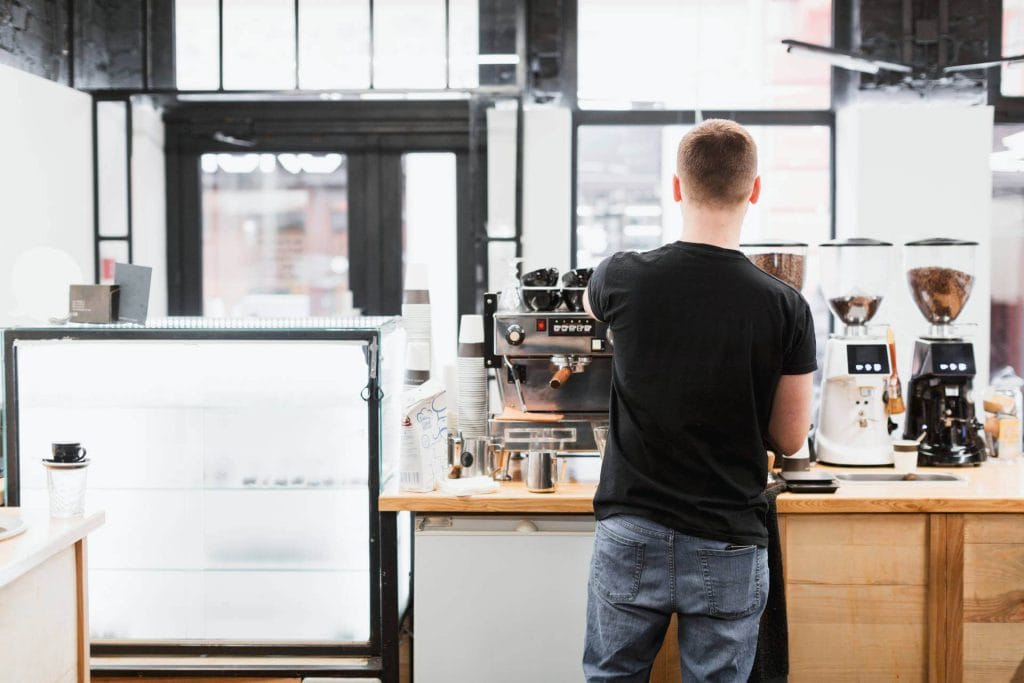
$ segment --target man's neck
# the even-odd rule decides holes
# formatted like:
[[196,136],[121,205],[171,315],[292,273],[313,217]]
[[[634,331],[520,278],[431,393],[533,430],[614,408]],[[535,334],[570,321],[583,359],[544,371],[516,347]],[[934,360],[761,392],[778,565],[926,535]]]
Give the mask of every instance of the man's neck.
[[747,206],[745,205],[737,209],[728,209],[724,210],[701,208],[697,209],[684,204],[683,211],[683,228],[681,240],[685,242],[706,244],[728,249],[737,249],[739,245],[740,233]]

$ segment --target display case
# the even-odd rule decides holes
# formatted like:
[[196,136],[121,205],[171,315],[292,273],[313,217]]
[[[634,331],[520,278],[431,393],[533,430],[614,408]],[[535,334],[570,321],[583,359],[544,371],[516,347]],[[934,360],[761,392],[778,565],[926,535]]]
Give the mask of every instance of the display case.
[[398,319],[367,318],[350,320],[250,321],[175,319],[138,326],[68,326],[3,330],[6,504],[40,508],[47,505],[46,476],[41,462],[55,441],[80,441],[89,453],[87,506],[106,510],[107,524],[89,540],[90,627],[94,654],[195,654],[380,655],[383,621],[396,624],[408,598],[408,580],[395,591],[400,604],[382,605],[381,560],[408,567],[409,534],[400,533],[400,548],[381,549],[377,495],[397,468],[399,418],[404,336]]

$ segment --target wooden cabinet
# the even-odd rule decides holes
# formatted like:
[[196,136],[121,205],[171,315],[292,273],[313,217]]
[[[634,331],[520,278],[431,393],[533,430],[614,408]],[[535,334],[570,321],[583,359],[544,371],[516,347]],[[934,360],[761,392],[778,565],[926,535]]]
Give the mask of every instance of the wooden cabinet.
[[0,659],[4,680],[19,681],[37,680],[59,682],[88,681],[88,658],[84,624],[79,621],[84,615],[84,586],[79,588],[84,579],[75,548],[66,548],[0,590],[0,631],[4,636],[0,641]]
[[928,619],[928,515],[879,515],[792,515],[781,518],[789,628],[791,681],[923,680],[927,671]]
[[962,626],[962,648],[964,681],[1024,681],[1024,514],[967,514],[963,516],[962,557],[963,561]]
[[20,517],[25,524],[25,531],[0,543],[0,681],[43,681],[55,683],[88,683],[90,679],[86,573],[86,535],[103,523],[103,514],[98,512],[71,519],[51,519],[46,511],[0,508],[9,519]]

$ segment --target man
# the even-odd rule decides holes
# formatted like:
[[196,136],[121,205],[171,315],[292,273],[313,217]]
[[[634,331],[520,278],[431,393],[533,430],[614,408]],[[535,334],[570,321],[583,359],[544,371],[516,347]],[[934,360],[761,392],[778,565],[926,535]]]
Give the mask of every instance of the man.
[[778,453],[794,454],[807,439],[815,355],[814,327],[809,307],[798,291],[753,266],[737,249],[747,207],[757,202],[761,189],[755,144],[745,128],[726,120],[708,120],[692,129],[679,144],[673,191],[683,213],[683,239],[646,253],[617,253],[597,266],[586,293],[585,306],[592,316],[609,324],[614,345],[609,437],[594,505],[598,522],[589,584],[584,669],[588,681],[646,681],[672,614],[678,614],[681,666],[686,681],[746,681],[753,664],[759,621],[768,593],[766,513],[767,445]]

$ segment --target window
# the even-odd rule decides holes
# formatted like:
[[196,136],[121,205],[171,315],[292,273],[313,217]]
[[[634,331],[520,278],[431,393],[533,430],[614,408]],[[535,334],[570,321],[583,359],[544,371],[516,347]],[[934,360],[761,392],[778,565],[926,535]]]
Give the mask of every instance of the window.
[[820,290],[817,245],[830,239],[833,233],[831,67],[825,62],[787,53],[780,40],[791,38],[824,45],[832,44],[832,0],[641,0],[625,3],[615,0],[577,0],[577,108],[574,113],[575,147],[574,265],[593,266],[612,253],[625,250],[647,251],[679,238],[681,227],[680,207],[672,199],[671,185],[678,142],[693,123],[706,116],[729,117],[745,124],[758,143],[763,192],[759,203],[749,209],[742,240],[789,239],[809,244],[804,293],[814,311],[821,352],[831,319]]
[[294,0],[223,0],[223,85],[225,89],[247,90],[268,89],[289,89],[295,87],[296,59]]
[[[678,143],[688,126],[610,126],[581,126],[578,132],[576,263],[580,266],[593,266],[611,254],[624,250],[646,251],[680,238],[681,211],[672,196],[671,185]],[[823,126],[747,126],[758,144],[759,170],[764,188],[760,201],[749,209],[742,236],[744,242],[773,238],[798,240],[810,244],[803,292],[812,306],[821,340],[828,333],[829,310],[819,290],[819,271],[816,246],[831,237],[830,128]]]
[[375,88],[402,90],[477,88],[483,85],[514,85],[518,66],[516,18],[520,0],[492,0],[482,13],[477,0],[252,0],[177,0],[175,7],[175,55],[176,83],[179,90],[366,90]]
[[[1003,0],[1003,14],[1002,25],[1003,29],[1002,56],[1008,56],[1024,54],[1024,0]],[[1001,68],[1001,94],[1005,96],[1024,96],[1024,65],[1019,64],[1011,65],[1003,64]]]
[[374,86],[384,88],[444,88],[447,80],[446,75],[447,62],[445,28],[445,8],[443,0],[375,0],[373,29],[374,35]]
[[[678,142],[689,128],[683,126],[596,125],[580,127],[578,132],[577,213],[577,263],[581,266],[595,265],[606,256],[621,250],[649,250],[678,238],[681,227],[680,211],[670,192]],[[830,194],[830,130],[824,126],[747,126],[758,145],[760,170],[764,191],[758,204],[750,208],[742,239],[787,238],[815,244],[829,239],[831,227]],[[809,284],[816,280],[814,273],[808,273]]]
[[129,263],[131,259],[131,204],[129,197],[131,190],[129,170],[130,102],[124,101],[105,101],[96,103],[97,186],[98,222],[96,233],[97,279],[102,284],[113,284],[115,263]]
[[623,109],[643,103],[678,109],[827,109],[830,104],[830,67],[826,62],[787,54],[780,40],[790,38],[831,45],[831,0],[637,0],[627,3],[620,0],[578,0],[578,95],[583,108]]
[[348,178],[346,158],[340,154],[219,154],[202,154],[203,258],[203,314],[210,316],[303,317],[313,315],[344,315],[353,309],[349,283]]
[[1024,270],[1021,265],[1024,261],[1024,124],[995,125],[992,161],[993,180],[992,229],[991,338],[990,365],[993,375],[1002,367],[1009,365],[1019,374],[1024,370]]
[[362,0],[303,0],[299,5],[299,87],[303,89],[363,89],[370,87],[370,36],[369,32],[370,6]]
[[175,0],[175,66],[177,87],[181,90],[216,90],[219,86],[219,19],[218,0]]

